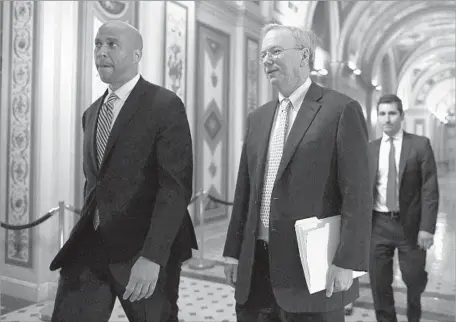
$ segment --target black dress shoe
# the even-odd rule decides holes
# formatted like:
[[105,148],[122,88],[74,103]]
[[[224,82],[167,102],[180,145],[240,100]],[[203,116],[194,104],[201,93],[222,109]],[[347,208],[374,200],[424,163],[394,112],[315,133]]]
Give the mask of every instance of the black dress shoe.
[[349,316],[353,314],[353,306],[354,305],[351,304],[347,305],[344,309],[346,317],[347,316]]

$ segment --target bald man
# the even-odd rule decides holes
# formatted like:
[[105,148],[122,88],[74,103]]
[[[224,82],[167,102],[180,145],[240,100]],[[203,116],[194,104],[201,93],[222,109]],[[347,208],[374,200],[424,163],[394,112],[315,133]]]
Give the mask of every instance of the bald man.
[[193,160],[190,130],[183,103],[174,93],[144,80],[138,73],[138,67],[142,54],[142,37],[136,29],[124,22],[108,22],[101,26],[96,36],[94,54],[96,66],[101,79],[109,88],[85,112],[81,120],[84,132],[83,147],[83,168],[85,177],[84,194],[85,199],[81,217],[67,241],[50,265],[51,270],[61,269],[52,322],[101,322],[109,320],[117,296],[129,321],[140,322],[177,321],[177,300],[181,263],[191,257],[191,248],[197,246],[193,227],[187,209],[192,193]]

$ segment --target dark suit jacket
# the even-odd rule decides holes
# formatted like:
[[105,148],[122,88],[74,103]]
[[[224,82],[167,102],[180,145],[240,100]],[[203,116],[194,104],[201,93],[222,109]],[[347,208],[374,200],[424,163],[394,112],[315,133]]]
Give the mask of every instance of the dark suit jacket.
[[[358,296],[358,281],[347,291],[334,293],[328,300],[324,291],[309,295],[300,260],[294,225],[296,220],[315,216],[321,218],[342,215],[341,241],[333,263],[339,267],[367,271],[371,230],[372,196],[370,192],[368,156],[368,134],[361,107],[357,102],[342,94],[312,83],[296,118],[286,143],[272,193],[270,214],[269,241],[271,282],[277,302],[285,310],[291,312],[320,312],[341,308]],[[241,155],[233,209],[223,256],[239,259],[235,296],[238,303],[245,303],[249,294],[256,237],[260,211],[261,195],[269,138],[278,101],[272,101],[252,112],[248,117],[247,131]]]
[[[423,230],[433,234],[435,229],[439,203],[439,192],[437,176],[437,169],[433,151],[428,138],[404,132],[400,156],[399,171],[399,198],[400,220],[404,228],[404,232],[407,238],[414,244],[416,243],[419,230]],[[375,178],[378,172],[378,166],[381,138],[370,142],[370,151],[374,167],[371,171]],[[374,180],[373,190],[375,199],[376,187],[376,180]]]
[[98,170],[96,155],[96,125],[99,112],[107,91],[85,111],[82,121],[84,130],[83,151],[83,167],[86,181],[84,188],[85,201],[81,218],[74,228],[68,240],[52,262],[49,269],[54,270],[65,265],[65,259],[72,254],[72,250],[84,236],[88,224],[92,225],[95,207],[99,208],[100,224],[99,229],[105,250],[112,267],[122,267],[120,274],[128,280],[129,270],[138,257],[142,256],[162,266],[166,265],[170,256],[176,256],[183,260],[191,258],[191,247],[196,248],[197,244],[191,219],[187,210],[192,193],[192,177],[193,166],[191,137],[185,109],[183,103],[173,92],[148,82],[141,77],[129,96],[113,125],[107,144],[102,164]]

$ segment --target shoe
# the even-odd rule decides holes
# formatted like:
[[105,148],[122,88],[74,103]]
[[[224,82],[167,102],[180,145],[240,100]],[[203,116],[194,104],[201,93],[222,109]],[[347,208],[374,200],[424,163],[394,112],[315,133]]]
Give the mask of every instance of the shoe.
[[351,303],[346,306],[345,307],[344,312],[345,310],[345,315],[348,316],[352,315],[353,313],[353,304]]

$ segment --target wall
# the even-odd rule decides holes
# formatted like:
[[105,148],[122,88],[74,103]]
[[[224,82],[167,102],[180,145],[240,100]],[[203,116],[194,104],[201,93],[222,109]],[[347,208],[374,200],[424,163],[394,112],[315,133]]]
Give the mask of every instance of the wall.
[[[17,40],[8,44],[9,58],[4,62],[6,66],[10,66],[9,73],[10,86],[2,105],[9,108],[2,115],[2,122],[8,122],[9,133],[6,135],[8,144],[7,163],[14,166],[8,168],[7,174],[8,179],[6,189],[8,203],[2,200],[2,208],[6,205],[6,221],[11,224],[22,224],[30,222],[44,215],[52,208],[57,206],[59,199],[70,203],[74,202],[74,160],[75,96],[76,45],[77,41],[76,28],[78,8],[76,2],[63,3],[55,1],[40,2],[26,1],[9,2],[7,7],[10,35],[8,40]],[[58,248],[58,227],[57,218],[52,218],[36,228],[9,232],[5,243],[6,251],[2,259],[2,293],[35,301],[39,301],[52,297],[55,290],[56,273],[49,272],[48,265]]]
[[411,109],[407,109],[404,113],[405,113],[404,124],[404,130],[411,133],[427,136],[429,138],[431,138],[430,114],[429,110],[424,107],[415,107]]

